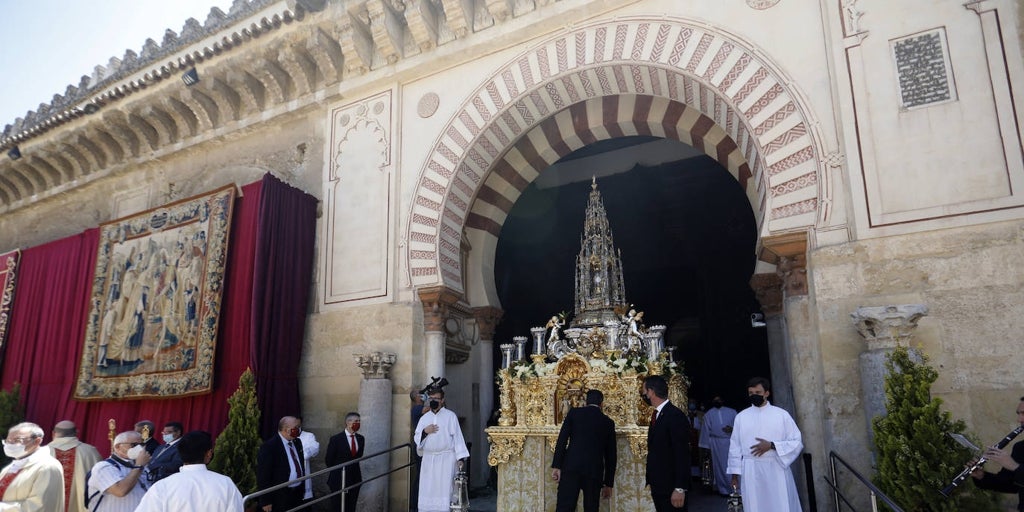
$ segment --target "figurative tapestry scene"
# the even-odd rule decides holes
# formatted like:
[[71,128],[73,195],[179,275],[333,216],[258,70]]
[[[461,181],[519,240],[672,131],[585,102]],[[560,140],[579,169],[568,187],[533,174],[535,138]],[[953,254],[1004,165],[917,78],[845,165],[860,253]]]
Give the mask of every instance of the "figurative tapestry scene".
[[102,226],[90,311],[76,396],[80,398],[129,397],[193,394],[209,391],[224,267],[234,189],[230,187],[214,193],[147,212]]

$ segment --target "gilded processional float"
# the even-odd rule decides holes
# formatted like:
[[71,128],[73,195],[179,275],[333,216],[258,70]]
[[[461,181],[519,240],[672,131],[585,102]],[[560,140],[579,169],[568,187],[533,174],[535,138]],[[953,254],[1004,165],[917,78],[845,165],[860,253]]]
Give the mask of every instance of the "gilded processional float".
[[669,399],[675,404],[687,404],[687,379],[664,345],[665,325],[644,326],[643,317],[626,299],[620,254],[616,251],[603,203],[594,179],[588,203],[580,252],[577,258],[574,317],[566,328],[566,314],[553,315],[544,327],[531,328],[531,337],[515,336],[512,343],[500,345],[503,361],[496,377],[500,390],[500,415],[497,426],[486,429],[491,444],[488,463],[498,469],[498,511],[554,510],[558,484],[552,480],[550,467],[561,423],[570,408],[585,405],[585,393],[594,388],[604,392],[604,412],[615,421],[618,446],[614,492],[610,501],[602,500],[602,510],[621,512],[648,512],[654,508],[644,481],[647,427],[653,409],[639,398],[644,378],[649,375],[663,375],[669,383]]

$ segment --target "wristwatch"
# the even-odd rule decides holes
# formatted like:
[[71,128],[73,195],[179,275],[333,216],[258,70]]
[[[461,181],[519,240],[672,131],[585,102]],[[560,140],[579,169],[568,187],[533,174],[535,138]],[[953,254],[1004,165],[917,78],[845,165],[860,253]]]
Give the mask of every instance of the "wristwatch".
[[680,488],[676,488],[672,491],[677,492],[684,494],[686,493],[686,489]]

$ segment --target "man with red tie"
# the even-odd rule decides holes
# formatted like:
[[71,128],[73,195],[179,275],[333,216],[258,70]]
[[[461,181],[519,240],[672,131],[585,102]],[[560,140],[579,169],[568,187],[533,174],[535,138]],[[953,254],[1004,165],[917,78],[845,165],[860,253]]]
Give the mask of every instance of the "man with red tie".
[[[303,448],[301,442],[298,438],[301,433],[300,420],[292,416],[284,416],[279,422],[279,429],[277,433],[262,444],[257,455],[257,485],[260,490],[269,488],[305,476]],[[259,504],[264,512],[283,512],[300,505],[304,491],[304,482],[294,482],[292,485],[271,493],[263,495],[259,498]]]
[[[355,412],[349,412],[346,416],[345,421],[346,427],[344,431],[335,435],[330,438],[325,460],[327,467],[332,467],[343,463],[361,458],[364,454],[365,443],[364,436],[357,433],[361,426],[360,415]],[[344,485],[342,481],[342,470],[340,469],[331,472],[328,478],[328,485],[333,492],[361,482],[361,470],[358,462],[345,467],[344,474]],[[358,498],[360,487],[356,486],[344,494],[344,512],[354,512]],[[331,512],[341,510],[341,494],[332,497]]]

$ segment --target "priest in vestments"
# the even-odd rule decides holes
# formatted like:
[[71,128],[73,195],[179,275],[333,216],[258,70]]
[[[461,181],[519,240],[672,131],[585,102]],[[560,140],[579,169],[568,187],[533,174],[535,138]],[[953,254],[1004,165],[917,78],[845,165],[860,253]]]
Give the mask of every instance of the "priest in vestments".
[[57,423],[53,431],[53,441],[47,445],[50,452],[62,465],[64,478],[65,510],[69,512],[85,512],[84,499],[86,474],[102,458],[96,447],[78,440],[76,426],[72,421],[65,420]]
[[47,449],[40,449],[44,433],[41,427],[33,423],[21,423],[10,428],[6,439],[3,444],[5,454],[14,460],[0,471],[0,512],[65,512],[63,468]]
[[457,470],[457,461],[468,457],[469,453],[456,414],[444,407],[444,391],[439,388],[432,388],[428,393],[430,410],[422,415],[417,425],[414,436],[417,447],[417,454],[421,456],[418,507],[419,512],[450,512],[451,486]]

